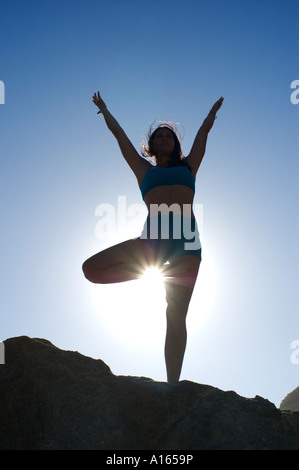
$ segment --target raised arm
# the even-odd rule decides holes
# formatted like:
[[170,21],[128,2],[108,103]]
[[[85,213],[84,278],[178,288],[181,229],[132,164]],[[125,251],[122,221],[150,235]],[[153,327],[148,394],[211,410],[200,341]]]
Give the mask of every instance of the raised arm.
[[99,109],[98,114],[102,114],[105,120],[106,124],[108,128],[116,138],[119,145],[121,151],[125,159],[135,174],[138,180],[144,173],[144,169],[148,167],[149,165],[138,153],[133,145],[122,128],[117,121],[108,110],[106,105],[101,97],[99,92],[94,94],[92,99],[94,103]]
[[192,147],[190,153],[186,158],[186,160],[192,168],[194,175],[197,171],[200,165],[205,153],[208,134],[213,126],[214,122],[216,118],[216,114],[222,105],[224,99],[221,97],[213,106],[210,111],[208,115],[205,119],[196,136]]

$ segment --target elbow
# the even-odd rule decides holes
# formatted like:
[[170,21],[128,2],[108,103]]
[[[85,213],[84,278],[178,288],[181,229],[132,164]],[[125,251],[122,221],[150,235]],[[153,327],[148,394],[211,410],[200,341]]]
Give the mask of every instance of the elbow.
[[213,125],[214,124],[209,121],[205,120],[201,127],[201,131],[202,135],[207,136],[211,129]]

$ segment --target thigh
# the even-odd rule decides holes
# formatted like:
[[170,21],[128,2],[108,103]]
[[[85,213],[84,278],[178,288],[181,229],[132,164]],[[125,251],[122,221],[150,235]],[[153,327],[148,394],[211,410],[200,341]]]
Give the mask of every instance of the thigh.
[[177,258],[169,264],[164,266],[163,269],[164,281],[166,293],[166,299],[168,304],[173,303],[183,309],[187,310],[192,295],[197,277],[200,264],[200,259],[194,255],[185,255]]
[[83,265],[83,272],[97,272],[102,271],[115,265],[125,265],[133,267],[140,270],[144,269],[154,263],[155,258],[155,254],[151,247],[139,239],[130,239],[106,249],[94,255],[85,261]]

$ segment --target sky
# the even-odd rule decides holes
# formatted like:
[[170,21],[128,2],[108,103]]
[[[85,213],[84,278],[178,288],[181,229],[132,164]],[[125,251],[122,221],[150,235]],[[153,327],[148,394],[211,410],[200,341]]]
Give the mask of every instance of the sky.
[[[1,206],[0,340],[22,335],[47,339],[61,349],[73,350],[105,362],[114,374],[148,377],[158,381],[166,381],[164,358],[165,317],[165,297],[162,283],[142,279],[119,284],[93,285],[84,278],[81,267],[85,259],[113,244],[140,235],[144,220],[141,195],[134,175],[121,155],[116,142],[91,100],[92,94],[99,89],[109,109],[119,122],[138,151],[150,124],[156,120],[174,121],[184,135],[182,146],[184,154],[188,154],[197,131],[214,102],[223,95],[224,103],[208,139],[207,151],[197,175],[195,205],[199,212],[203,259],[187,317],[188,340],[181,379],[206,384],[250,398],[259,395],[278,405],[299,384],[298,207],[298,105],[290,83],[299,79],[298,42],[299,1],[234,0],[206,2],[201,0],[128,1],[78,0],[25,1],[3,0],[1,4],[0,53],[0,77],[4,98],[0,104]],[[104,208],[111,208],[117,227],[104,237],[98,231]]]

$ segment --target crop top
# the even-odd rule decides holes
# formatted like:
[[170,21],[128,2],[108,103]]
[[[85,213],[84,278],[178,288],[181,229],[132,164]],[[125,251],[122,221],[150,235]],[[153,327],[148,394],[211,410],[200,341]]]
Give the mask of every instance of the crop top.
[[150,167],[146,173],[141,184],[140,188],[143,199],[148,191],[154,188],[159,186],[170,185],[176,185],[178,184],[186,186],[192,189],[193,193],[195,190],[195,180],[191,171],[187,167],[183,166],[176,166],[172,167]]

